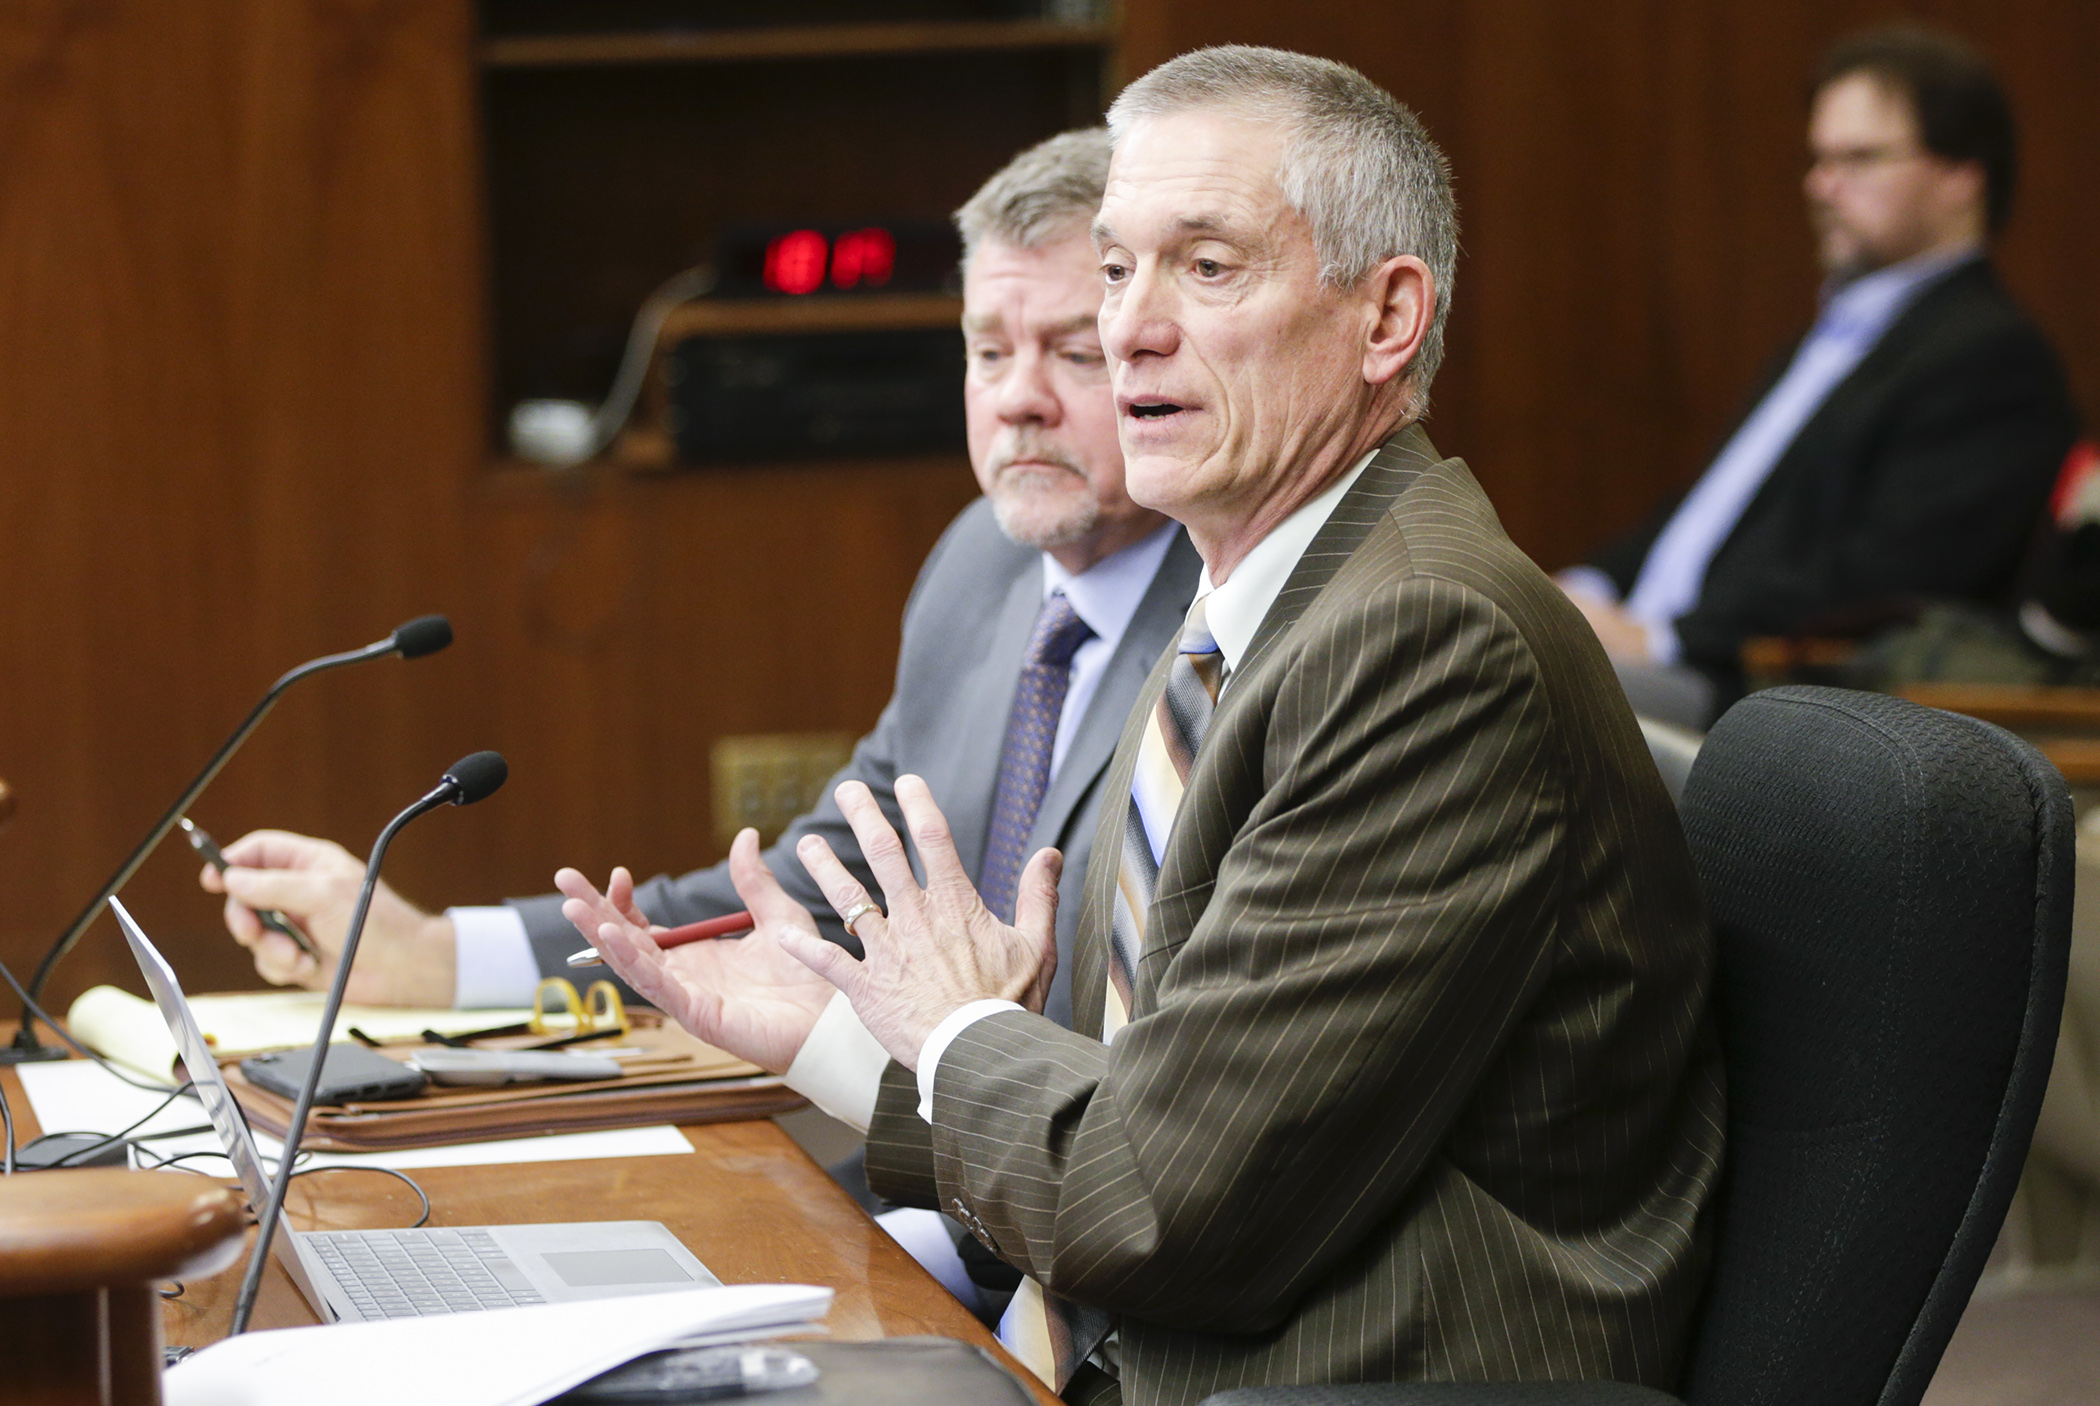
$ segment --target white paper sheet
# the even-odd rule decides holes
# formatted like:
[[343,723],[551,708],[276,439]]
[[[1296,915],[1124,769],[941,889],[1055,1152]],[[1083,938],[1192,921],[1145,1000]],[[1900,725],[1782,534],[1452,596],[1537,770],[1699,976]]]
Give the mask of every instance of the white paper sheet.
[[831,1290],[799,1285],[749,1285],[416,1318],[256,1332],[212,1344],[164,1375],[166,1406],[373,1406],[377,1403],[431,1402],[452,1406],[531,1406],[622,1363],[692,1334],[769,1328],[814,1319],[828,1312]]
[[[692,1153],[691,1143],[674,1127],[666,1125],[364,1153],[316,1152],[305,1165],[376,1166],[402,1170],[428,1167],[490,1165]],[[98,1065],[82,1060],[17,1066],[38,1121],[45,1132],[76,1131],[110,1134],[143,1117],[165,1096],[127,1086]],[[163,1158],[189,1152],[219,1152],[221,1144],[196,1100],[182,1097],[157,1114],[138,1131],[146,1133],[196,1127],[199,1133],[155,1139],[145,1145]],[[256,1138],[262,1155],[273,1162],[283,1149],[280,1141],[257,1131]],[[224,1163],[197,1159],[190,1163],[212,1173],[231,1175]]]

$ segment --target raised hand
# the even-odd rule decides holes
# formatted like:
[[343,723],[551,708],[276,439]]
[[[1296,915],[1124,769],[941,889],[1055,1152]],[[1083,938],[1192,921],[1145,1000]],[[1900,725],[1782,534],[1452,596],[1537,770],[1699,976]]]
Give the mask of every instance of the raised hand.
[[[364,864],[335,843],[288,832],[262,830],[249,833],[224,849],[229,867],[224,877],[207,864],[199,878],[204,890],[227,895],[224,916],[228,931],[250,952],[258,973],[273,984],[323,988],[331,981],[364,873]],[[375,893],[346,995],[354,1003],[442,1007],[453,1004],[456,982],[456,948],[451,920],[421,911],[382,883]],[[297,922],[326,954],[325,962],[306,956],[291,939],[261,926],[255,909],[278,909]]]
[[[928,878],[924,888],[916,881],[903,844],[864,784],[848,781],[834,793],[890,906],[887,915],[870,911],[852,924],[866,954],[861,961],[811,932],[783,934],[781,946],[846,994],[864,1024],[894,1059],[915,1070],[923,1042],[946,1015],[975,999],[1009,999],[1040,1013],[1055,972],[1057,887],[1063,856],[1049,848],[1032,855],[1019,880],[1015,925],[1003,924],[985,907],[958,859],[945,819],[921,778],[907,774],[896,781],[896,796]],[[808,836],[798,845],[797,855],[841,915],[870,897],[820,837]]]
[[603,894],[575,869],[559,870],[554,882],[567,897],[562,911],[604,958],[642,996],[700,1039],[778,1074],[786,1071],[834,993],[832,986],[782,949],[781,935],[793,932],[825,945],[806,910],[785,894],[761,859],[757,831],[746,829],[737,836],[730,854],[730,878],[754,918],[754,930],[742,938],[694,942],[666,951],[650,935],[658,930],[634,904],[632,879],[625,867],[615,869]]

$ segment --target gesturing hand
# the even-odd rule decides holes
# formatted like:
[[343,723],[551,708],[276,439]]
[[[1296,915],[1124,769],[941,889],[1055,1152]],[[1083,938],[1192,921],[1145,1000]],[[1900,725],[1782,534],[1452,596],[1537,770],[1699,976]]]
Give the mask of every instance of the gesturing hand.
[[562,913],[636,991],[700,1039],[775,1073],[786,1072],[834,992],[831,985],[781,949],[782,934],[795,932],[823,945],[806,910],[785,894],[761,859],[757,833],[747,828],[737,836],[730,854],[730,878],[755,919],[755,930],[743,938],[695,942],[666,951],[651,936],[657,930],[634,903],[632,878],[624,867],[614,869],[604,895],[574,868],[559,871],[554,882],[566,896]]
[[[944,817],[921,778],[907,774],[897,779],[895,794],[927,874],[927,886],[919,886],[901,842],[865,785],[848,781],[834,793],[890,906],[887,916],[871,911],[853,923],[866,955],[861,961],[813,933],[783,933],[780,946],[845,993],[864,1024],[894,1059],[915,1070],[923,1042],[946,1015],[975,999],[1008,998],[1040,1013],[1056,968],[1055,923],[1062,856],[1053,848],[1032,855],[1019,880],[1015,924],[1008,927],[987,910],[962,867]],[[798,845],[798,857],[842,915],[869,896],[821,838],[808,836]]]

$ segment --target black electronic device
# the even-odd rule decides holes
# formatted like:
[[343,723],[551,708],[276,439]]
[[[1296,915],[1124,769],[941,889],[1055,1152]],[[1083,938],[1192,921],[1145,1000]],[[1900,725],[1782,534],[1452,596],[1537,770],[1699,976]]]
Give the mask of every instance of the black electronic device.
[[961,387],[964,341],[953,326],[687,337],[673,348],[666,369],[671,401],[671,429],[682,460],[699,463],[923,452],[962,449],[965,439]]
[[[330,1043],[312,1101],[325,1105],[383,1101],[411,1097],[421,1092],[428,1082],[426,1074],[356,1043]],[[240,1061],[241,1072],[252,1084],[283,1097],[297,1099],[313,1062],[313,1050],[307,1046],[253,1056]]]
[[90,1132],[61,1132],[45,1135],[16,1150],[15,1169],[19,1172],[62,1168],[129,1167],[129,1144],[124,1138]]
[[958,234],[945,222],[921,220],[877,220],[826,223],[734,225],[716,238],[716,297],[797,297],[958,291],[960,251]]

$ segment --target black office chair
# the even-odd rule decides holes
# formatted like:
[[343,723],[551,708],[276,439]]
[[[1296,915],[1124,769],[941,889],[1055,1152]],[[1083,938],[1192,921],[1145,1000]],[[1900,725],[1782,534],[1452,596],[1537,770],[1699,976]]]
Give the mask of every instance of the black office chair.
[[[1718,1208],[1716,1257],[1681,1389],[1690,1406],[1911,1406],[1922,1398],[1991,1250],[2020,1175],[2054,1054],[2069,948],[2073,829],[2067,785],[2034,748],[1995,726],[1880,695],[1792,686],[1754,695],[1732,708],[1709,733],[1681,797],[1681,814],[1714,920],[1721,958],[1717,998],[1729,1074],[1729,1146]],[[1207,1406],[1668,1406],[1665,1393],[1609,1383],[1407,1383],[1242,1388],[1211,1395]]]

